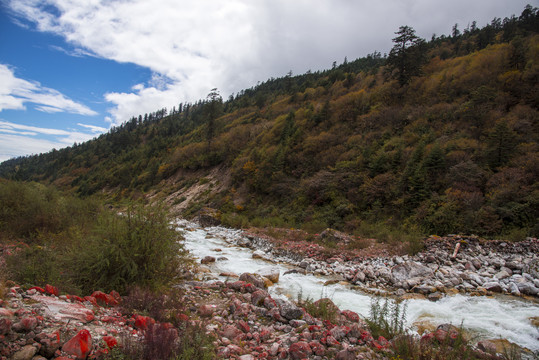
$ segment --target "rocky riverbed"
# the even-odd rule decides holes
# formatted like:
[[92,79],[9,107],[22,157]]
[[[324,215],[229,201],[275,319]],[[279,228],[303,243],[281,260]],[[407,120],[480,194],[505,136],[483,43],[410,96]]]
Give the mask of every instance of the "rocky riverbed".
[[[399,296],[410,297],[409,292],[433,300],[438,300],[446,294],[465,293],[473,295],[490,295],[501,293],[530,298],[539,298],[539,239],[529,238],[521,242],[489,241],[473,236],[460,236],[432,237],[426,240],[424,249],[415,255],[372,256],[362,255],[354,256],[354,252],[326,253],[320,250],[324,248],[316,243],[301,241],[289,242],[276,240],[266,236],[260,236],[249,233],[244,233],[234,239],[238,245],[259,250],[259,255],[271,261],[283,261],[297,266],[299,272],[327,275],[336,275],[367,292],[384,291]],[[337,241],[345,241],[346,235],[340,235]]]

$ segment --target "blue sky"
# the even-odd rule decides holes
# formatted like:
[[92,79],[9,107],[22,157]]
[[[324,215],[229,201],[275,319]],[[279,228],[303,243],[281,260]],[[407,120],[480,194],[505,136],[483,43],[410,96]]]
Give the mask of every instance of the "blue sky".
[[333,61],[342,62],[345,56],[351,60],[375,51],[388,52],[394,32],[402,25],[411,25],[421,37],[429,38],[433,34],[448,34],[456,22],[462,30],[475,19],[481,27],[494,18],[520,14],[527,3],[537,7],[539,1],[501,0],[417,0],[413,2],[397,0],[359,1],[339,0],[230,0],[224,1],[208,0],[46,0],[0,0],[0,161],[13,157],[44,152],[88,140],[134,116],[202,98],[216,86],[224,97],[272,77],[284,76],[290,69],[295,73],[330,68]]

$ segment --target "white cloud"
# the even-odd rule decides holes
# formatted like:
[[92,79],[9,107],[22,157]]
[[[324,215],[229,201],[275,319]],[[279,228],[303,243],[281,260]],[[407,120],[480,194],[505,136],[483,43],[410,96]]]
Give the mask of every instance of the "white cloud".
[[[75,54],[87,53],[112,60],[137,64],[151,70],[154,76],[144,84],[138,84],[129,92],[109,92],[104,98],[112,104],[109,120],[116,125],[139,114],[202,98],[214,87],[218,87],[225,98],[231,93],[251,86],[270,77],[284,76],[290,69],[295,73],[328,68],[333,61],[342,62],[345,56],[350,60],[376,51],[388,52],[395,32],[400,25],[412,25],[420,36],[428,38],[433,34],[449,33],[453,24],[459,23],[462,30],[473,20],[477,20],[479,25],[485,25],[495,16],[502,17],[520,13],[529,0],[452,0],[418,0],[413,2],[397,0],[366,1],[331,0],[229,0],[225,1],[209,0],[178,1],[174,0],[7,0],[8,7],[19,16],[36,24],[38,30],[52,32],[63,37],[78,50]],[[20,99],[7,96],[3,99],[7,107],[22,107]]]
[[78,125],[91,131],[91,133],[75,130],[67,130],[37,127],[31,126],[0,120],[0,162],[8,159],[14,157],[32,154],[36,154],[49,151],[56,147],[58,149],[78,143],[84,142],[93,138],[98,134],[106,131],[107,129],[96,126],[83,124],[79,123]]
[[7,109],[11,109],[20,110],[25,109],[25,103],[32,103],[37,104],[36,110],[49,113],[64,112],[85,115],[97,115],[97,113],[86,106],[70,99],[56,90],[42,86],[40,83],[17,78],[9,67],[0,63],[0,111]]

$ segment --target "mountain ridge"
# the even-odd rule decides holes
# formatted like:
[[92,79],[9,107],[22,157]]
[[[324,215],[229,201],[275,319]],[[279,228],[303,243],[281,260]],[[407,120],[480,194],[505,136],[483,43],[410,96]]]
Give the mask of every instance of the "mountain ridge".
[[473,26],[460,33],[433,38],[410,47],[422,56],[412,59],[422,70],[403,81],[398,66],[392,66],[391,58],[376,52],[366,57],[334,66],[329,70],[269,80],[223,101],[217,92],[193,104],[183,104],[136,117],[92,141],[44,154],[9,160],[0,165],[0,176],[16,180],[49,182],[87,196],[105,191],[113,199],[149,196],[153,199],[165,199],[185,216],[193,216],[204,205],[221,210],[223,223],[234,226],[259,225],[298,227],[314,232],[330,227],[355,232],[376,224],[421,233],[442,233],[464,232],[490,236],[504,234],[516,237],[539,236],[538,212],[539,204],[538,87],[539,59],[538,10],[528,5],[519,18],[495,19],[481,30]]

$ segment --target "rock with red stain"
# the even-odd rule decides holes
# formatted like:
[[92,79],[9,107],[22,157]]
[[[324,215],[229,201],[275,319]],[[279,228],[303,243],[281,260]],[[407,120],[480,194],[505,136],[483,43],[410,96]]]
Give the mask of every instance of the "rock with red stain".
[[310,346],[307,342],[300,341],[300,342],[293,343],[289,348],[289,354],[292,359],[300,360],[303,359],[308,358],[311,354],[312,356],[312,350]]
[[109,349],[111,349],[116,346],[117,346],[118,343],[116,339],[112,336],[105,336],[101,339],[105,342]]
[[11,320],[5,318],[1,318],[3,319],[0,319],[0,335],[4,335],[8,334],[11,330],[12,326],[12,324]]
[[11,317],[15,316],[13,315],[15,314],[11,311],[5,308],[0,308],[0,316]]
[[248,324],[243,320],[239,320],[238,322],[238,326],[244,333],[248,333],[250,332],[250,328]]
[[117,291],[113,290],[110,293],[110,294],[119,304],[121,301],[121,297],[119,293]]
[[360,320],[360,319],[359,315],[355,312],[348,310],[344,310],[340,312],[346,319],[352,322],[359,322]]
[[14,324],[13,325],[13,330],[17,332],[29,332],[33,330],[37,327],[38,323],[38,320],[34,317],[25,317],[18,322]]
[[118,305],[118,301],[111,295],[104,293],[100,291],[94,291],[91,296],[95,298],[98,303],[98,304],[105,305],[109,305],[111,306]]
[[45,292],[50,295],[59,296],[59,292],[58,288],[53,286],[49,284],[46,284],[45,288]]
[[75,355],[77,359],[86,359],[91,350],[92,345],[92,341],[91,336],[88,330],[84,329],[64,344],[61,350],[71,355]]
[[369,331],[363,330],[362,332],[361,330],[360,339],[364,342],[369,342],[373,340],[374,340],[371,333]]
[[326,352],[326,350],[324,346],[319,342],[315,340],[312,341],[308,343],[311,348],[313,353],[318,356],[324,356]]
[[243,333],[241,331],[236,327],[232,325],[228,325],[223,328],[222,335],[223,336],[229,339],[234,339]]
[[86,296],[82,299],[85,301],[87,301],[91,303],[92,305],[97,306],[98,306],[97,299],[95,297],[91,296]]
[[198,312],[202,317],[209,317],[213,316],[213,315],[217,309],[217,306],[215,305],[210,304],[206,304],[199,307]]
[[41,293],[45,293],[45,289],[44,289],[40,287],[34,286],[35,287],[30,287],[32,288],[28,289],[28,291],[33,290],[37,291]]
[[135,315],[135,321],[134,325],[136,328],[144,330],[148,328],[149,325],[151,325],[155,324],[155,320],[152,318],[147,316]]

